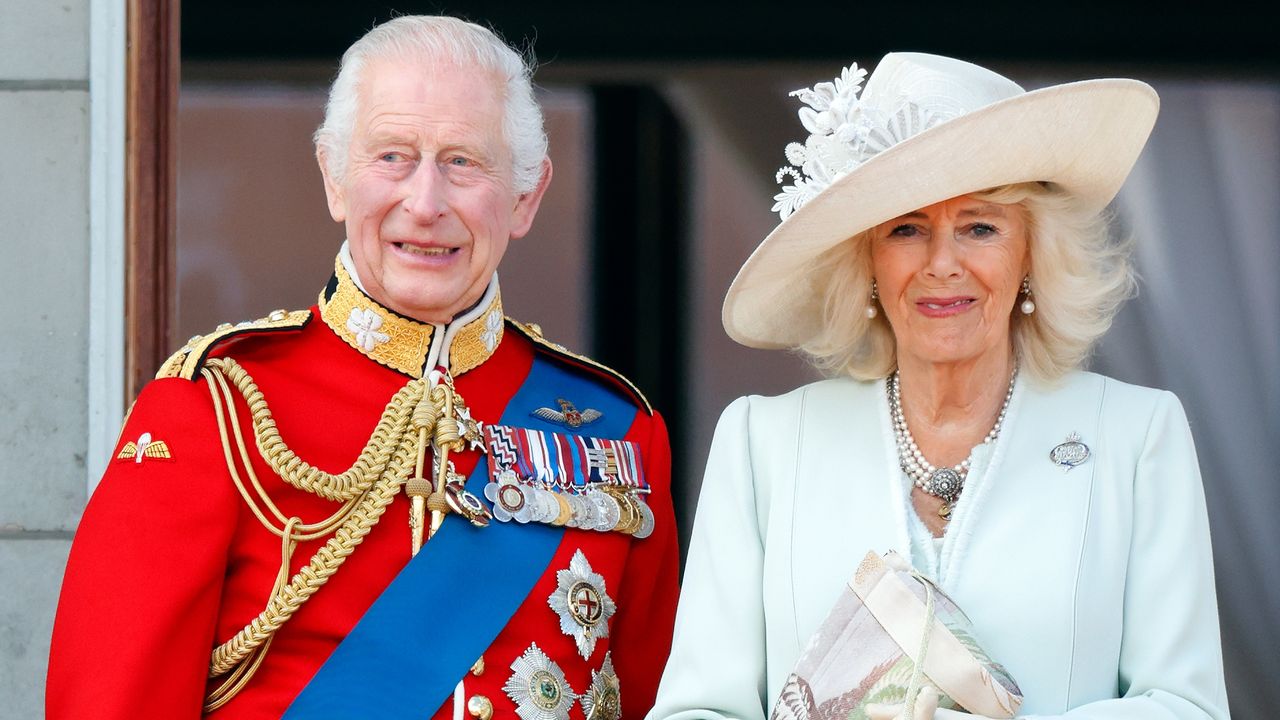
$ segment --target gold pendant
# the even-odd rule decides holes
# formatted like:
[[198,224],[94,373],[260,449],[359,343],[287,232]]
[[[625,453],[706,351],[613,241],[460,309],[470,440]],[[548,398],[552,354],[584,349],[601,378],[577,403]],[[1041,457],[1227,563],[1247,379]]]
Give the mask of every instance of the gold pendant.
[[938,515],[942,518],[950,520],[949,519],[952,509],[951,504],[944,502],[938,510]]

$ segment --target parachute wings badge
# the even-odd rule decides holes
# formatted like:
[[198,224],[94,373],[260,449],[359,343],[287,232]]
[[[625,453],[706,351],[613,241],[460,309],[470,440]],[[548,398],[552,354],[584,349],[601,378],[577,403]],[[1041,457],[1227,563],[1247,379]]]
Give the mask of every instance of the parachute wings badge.
[[143,432],[137,441],[128,441],[116,456],[116,461],[132,460],[137,464],[141,464],[144,458],[148,458],[168,460],[172,459],[172,455],[166,443],[162,440],[154,440],[149,432]]

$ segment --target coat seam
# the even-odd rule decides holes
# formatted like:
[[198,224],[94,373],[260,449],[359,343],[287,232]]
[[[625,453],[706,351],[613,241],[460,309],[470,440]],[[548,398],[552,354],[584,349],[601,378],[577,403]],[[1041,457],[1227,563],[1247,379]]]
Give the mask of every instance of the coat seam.
[[791,563],[791,598],[793,631],[798,647],[804,647],[800,636],[795,574],[797,565],[794,561],[796,519],[796,497],[800,480],[800,460],[802,453],[803,426],[805,419],[805,411],[809,387],[805,387],[800,396],[794,442],[795,454],[795,462],[791,463],[793,475],[791,486],[791,520],[789,524],[789,534],[788,538],[789,552],[793,559]]
[[[1096,468],[1099,461],[1096,457],[1090,465],[1089,485],[1085,504],[1084,521],[1080,537],[1081,538],[1075,571],[1072,604],[1070,642],[1068,656],[1067,678],[1065,686],[1064,708],[1069,708],[1072,696],[1076,658],[1076,645],[1078,636],[1082,571],[1087,548],[1092,515],[1092,506],[1096,485]],[[1099,394],[1095,424],[1096,431],[1099,435],[1098,446],[1101,451],[1101,440],[1103,412],[1106,402],[1107,378],[1102,378]]]

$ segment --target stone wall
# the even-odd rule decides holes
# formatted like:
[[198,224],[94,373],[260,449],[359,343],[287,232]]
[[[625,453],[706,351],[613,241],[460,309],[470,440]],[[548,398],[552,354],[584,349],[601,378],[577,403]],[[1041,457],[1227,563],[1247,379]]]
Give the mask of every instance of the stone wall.
[[43,688],[52,620],[67,551],[86,498],[89,228],[89,0],[0,0],[0,219],[0,229],[6,306],[0,313],[0,718],[42,718]]

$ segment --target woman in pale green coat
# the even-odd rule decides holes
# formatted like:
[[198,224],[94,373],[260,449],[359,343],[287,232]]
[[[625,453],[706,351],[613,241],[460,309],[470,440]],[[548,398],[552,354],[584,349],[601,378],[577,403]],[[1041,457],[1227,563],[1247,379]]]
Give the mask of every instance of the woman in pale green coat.
[[[1195,450],[1181,406],[1171,393],[1133,386],[1078,369],[1134,285],[1126,246],[1109,240],[1103,214],[1137,158],[1155,120],[1159,99],[1147,85],[1133,80],[1094,80],[1029,92],[983,68],[949,58],[907,53],[886,55],[859,95],[862,71],[847,68],[838,80],[799,92],[808,141],[787,147],[791,183],[776,197],[783,221],[745,264],[725,299],[724,324],[731,338],[752,347],[801,349],[834,376],[779,397],[740,398],[725,410],[713,441],[690,550],[671,656],[651,718],[766,718],[798,657],[867,552],[895,550],[944,590],[968,615],[978,642],[1015,677],[1025,697],[1019,716],[1085,718],[1226,718],[1227,711],[1207,520]],[[926,694],[916,717],[936,716]],[[940,708],[938,718],[972,716]]]

